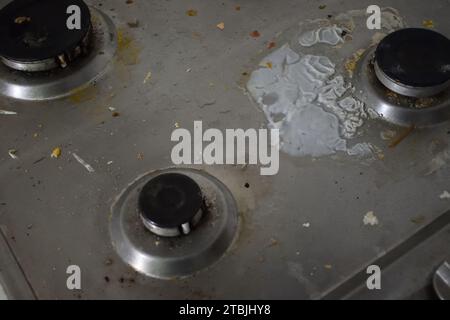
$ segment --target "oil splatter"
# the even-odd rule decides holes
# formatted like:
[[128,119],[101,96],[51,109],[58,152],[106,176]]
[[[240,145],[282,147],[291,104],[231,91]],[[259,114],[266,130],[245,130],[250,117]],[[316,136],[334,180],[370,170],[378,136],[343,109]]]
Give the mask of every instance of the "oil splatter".
[[73,103],[79,104],[93,99],[97,96],[98,90],[96,86],[90,86],[80,89],[72,91],[74,92],[69,96],[69,100]]
[[359,49],[346,61],[344,66],[350,78],[354,77],[353,76],[354,71],[356,68],[358,62],[366,50],[364,49]]
[[434,28],[434,24],[433,20],[423,20],[423,21],[422,25],[427,28]]
[[141,49],[136,43],[134,39],[122,29],[119,29],[117,35],[118,33],[118,38],[117,43],[118,41],[117,57],[118,61],[123,63],[125,65],[135,65],[139,63],[140,57]]

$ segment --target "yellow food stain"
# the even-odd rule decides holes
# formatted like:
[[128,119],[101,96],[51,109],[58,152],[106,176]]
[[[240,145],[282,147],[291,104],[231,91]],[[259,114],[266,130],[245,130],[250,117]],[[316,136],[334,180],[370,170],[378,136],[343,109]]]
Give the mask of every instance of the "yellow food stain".
[[118,31],[118,38],[117,40],[118,44],[117,55],[118,61],[122,62],[125,65],[135,65],[139,63],[139,59],[141,51],[141,48],[137,45],[132,37],[126,34],[124,30],[120,29]]
[[346,61],[344,66],[348,73],[350,77],[353,77],[353,74],[356,68],[358,62],[365,51],[365,49],[360,49],[354,53],[353,56]]
[[429,28],[434,28],[434,24],[433,20],[423,20],[422,24],[423,24],[424,27]]
[[54,149],[53,150],[51,154],[51,158],[59,158],[61,154],[62,151],[60,147],[58,147]]
[[186,12],[187,15],[192,17],[193,16],[197,16],[197,11],[192,9],[191,9],[187,11]]
[[272,69],[273,65],[272,62],[268,61],[266,62],[264,62],[259,65],[262,67],[263,67],[267,68]]
[[94,99],[97,95],[98,91],[96,87],[94,86],[88,86],[88,87],[80,89],[74,90],[72,94],[71,94],[69,98],[72,103],[81,103]]

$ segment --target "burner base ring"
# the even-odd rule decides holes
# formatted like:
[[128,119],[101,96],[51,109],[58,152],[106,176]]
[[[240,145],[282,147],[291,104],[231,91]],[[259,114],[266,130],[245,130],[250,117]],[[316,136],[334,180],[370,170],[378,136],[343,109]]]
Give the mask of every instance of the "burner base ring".
[[90,44],[92,47],[90,51],[87,55],[76,60],[65,68],[58,68],[54,70],[43,72],[26,72],[14,70],[0,63],[0,94],[4,96],[20,100],[35,101],[39,101],[52,100],[69,96],[76,92],[85,88],[96,81],[105,74],[117,50],[117,34],[114,24],[108,16],[96,8],[90,7],[92,19],[92,32]]
[[89,45],[91,41],[92,31],[91,25],[85,37],[81,41],[77,47],[72,50],[68,52],[62,52],[53,58],[50,58],[42,60],[26,62],[27,61],[19,61],[1,56],[0,57],[1,62],[10,68],[16,70],[26,72],[39,72],[50,71],[54,69],[67,67],[67,63],[72,62],[76,59],[82,56],[87,54]]
[[406,96],[410,97],[419,98],[429,97],[440,93],[450,87],[450,80],[442,84],[430,87],[414,87],[405,85],[399,82],[392,79],[383,72],[379,67],[377,61],[374,64],[374,70],[377,77],[379,81],[389,89],[396,93]]
[[[392,91],[380,82],[375,72],[374,56],[376,47],[368,48],[358,63],[354,74],[355,96],[360,100],[365,102],[366,106],[374,111],[383,119],[391,123],[403,126],[427,127],[440,124],[450,120],[450,89],[447,89],[435,96],[424,98],[417,98],[400,95]],[[427,102],[422,106],[422,100]]]
[[[117,253],[123,261],[141,273],[154,278],[163,279],[185,278],[209,267],[221,259],[233,244],[237,237],[239,228],[239,218],[237,206],[233,196],[227,187],[216,178],[201,170],[186,168],[168,168],[147,173],[137,179],[123,191],[112,206],[110,220],[110,234],[112,243]],[[161,237],[151,232],[143,225],[137,204],[140,191],[148,181],[165,173],[176,173],[186,175],[197,183],[201,189],[206,203],[206,209],[198,226],[187,235],[175,237]]]

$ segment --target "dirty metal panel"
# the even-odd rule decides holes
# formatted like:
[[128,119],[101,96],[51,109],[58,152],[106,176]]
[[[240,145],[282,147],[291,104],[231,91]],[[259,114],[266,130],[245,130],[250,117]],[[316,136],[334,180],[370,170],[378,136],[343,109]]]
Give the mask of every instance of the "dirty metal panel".
[[[449,210],[450,200],[440,198],[444,190],[449,190],[450,126],[448,122],[436,127],[414,130],[392,149],[379,133],[390,129],[400,133],[402,129],[379,120],[367,121],[362,129],[364,139],[380,148],[379,156],[369,161],[343,155],[319,157],[297,157],[281,152],[279,174],[272,176],[261,176],[258,166],[192,166],[210,174],[226,185],[233,195],[239,212],[240,226],[237,238],[226,255],[210,267],[188,278],[160,280],[142,275],[123,262],[112,246],[109,229],[111,206],[125,188],[143,174],[172,166],[170,134],[178,126],[193,130],[194,121],[203,120],[203,126],[217,129],[266,127],[266,117],[257,104],[251,100],[245,89],[249,76],[258,66],[260,59],[270,53],[267,43],[274,42],[278,49],[301,20],[332,17],[353,9],[364,10],[373,1],[322,1],[324,7],[313,1],[192,1],[188,4],[180,1],[135,1],[128,5],[125,1],[86,1],[110,17],[116,28],[117,51],[106,74],[86,89],[74,92],[70,97],[48,101],[22,101],[0,96],[0,109],[15,111],[18,115],[0,115],[0,223],[3,235],[34,295],[39,299],[144,298],[154,299],[265,298],[320,298]],[[450,37],[449,0],[430,1],[377,1],[381,7],[395,7],[409,26],[422,26],[424,20],[432,20],[436,30]],[[68,265],[79,265],[82,271],[82,291],[69,291],[66,286]],[[377,225],[364,225],[364,217],[369,213],[377,218]],[[436,241],[436,252],[449,251],[444,241]],[[349,57],[360,48],[350,43],[347,48]],[[55,159],[50,156],[58,146],[62,154]],[[421,265],[416,272],[433,271],[431,263],[428,269]],[[397,293],[390,296],[404,297],[400,284]],[[190,8],[198,11],[196,16],[185,14]],[[92,167],[91,173],[74,155]],[[10,158],[9,150],[15,150],[16,159]],[[215,26],[224,21],[223,30]],[[260,37],[251,36],[256,29]],[[9,1],[0,1],[1,7]]]

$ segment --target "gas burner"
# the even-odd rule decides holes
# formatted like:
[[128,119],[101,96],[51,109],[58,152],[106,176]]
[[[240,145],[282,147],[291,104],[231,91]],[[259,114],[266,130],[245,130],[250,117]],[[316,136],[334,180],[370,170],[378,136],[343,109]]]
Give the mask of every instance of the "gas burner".
[[[0,10],[0,36],[2,43],[0,50],[0,57],[2,62],[9,67],[16,70],[29,72],[46,71],[60,67],[64,68],[80,56],[87,53],[92,26],[89,8],[82,0],[15,0]],[[80,18],[81,22],[80,29],[69,30],[65,23],[68,17],[67,8],[73,4],[80,8]]]
[[355,74],[355,95],[386,120],[392,123],[404,126],[426,127],[444,122],[450,119],[450,40],[436,32],[423,29],[408,28],[393,32],[387,36],[375,47],[369,48],[358,63]]
[[407,28],[392,33],[387,36],[379,43],[375,52],[375,72],[381,83],[391,90],[399,94],[416,98],[427,97],[440,93],[450,86],[450,40],[438,33],[427,29]]
[[202,217],[202,211],[203,200],[200,188],[196,182],[187,176],[179,173],[167,173],[158,176],[148,182],[141,191],[139,198],[139,207],[141,214],[141,218],[145,226],[154,233],[161,236],[172,237],[190,233],[192,228],[196,226]]
[[110,232],[113,245],[120,257],[137,271],[149,276],[162,279],[171,279],[175,277],[186,277],[211,265],[221,258],[232,244],[237,233],[238,225],[238,215],[236,203],[229,189],[217,179],[203,171],[184,168],[172,168],[152,172],[140,177],[124,190],[113,205],[110,221]]
[[[3,42],[0,51],[0,85],[0,94],[16,99],[36,101],[56,99],[68,96],[94,83],[105,74],[117,50],[117,34],[113,23],[110,18],[99,10],[88,6],[81,0],[15,0],[0,10],[0,36]],[[81,30],[69,30],[66,25],[66,21],[69,16],[66,12],[69,5],[77,5],[81,11]]]

